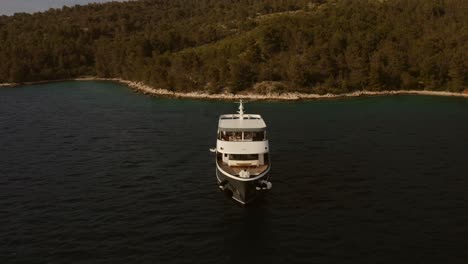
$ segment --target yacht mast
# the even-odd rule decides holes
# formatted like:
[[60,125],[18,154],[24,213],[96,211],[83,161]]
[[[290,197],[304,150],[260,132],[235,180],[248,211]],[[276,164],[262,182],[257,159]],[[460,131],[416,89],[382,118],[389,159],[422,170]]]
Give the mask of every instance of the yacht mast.
[[240,104],[239,106],[239,110],[238,112],[240,116],[240,120],[243,120],[244,118],[244,108],[242,98],[239,103]]

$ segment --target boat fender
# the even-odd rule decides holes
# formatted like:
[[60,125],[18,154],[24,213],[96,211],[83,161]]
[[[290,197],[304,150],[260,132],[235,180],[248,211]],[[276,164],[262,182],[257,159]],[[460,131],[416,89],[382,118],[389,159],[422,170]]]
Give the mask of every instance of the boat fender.
[[270,190],[272,187],[272,183],[264,180],[262,180],[261,182],[260,180],[260,185],[255,188],[258,190]]
[[225,190],[225,187],[228,182],[229,181],[225,180],[219,183],[219,188],[223,190]]

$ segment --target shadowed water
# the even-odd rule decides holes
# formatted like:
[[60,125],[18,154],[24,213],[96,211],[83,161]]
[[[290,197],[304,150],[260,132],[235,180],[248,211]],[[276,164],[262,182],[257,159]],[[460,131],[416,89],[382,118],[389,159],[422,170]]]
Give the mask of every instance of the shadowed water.
[[216,186],[214,156],[207,150],[215,145],[218,115],[236,111],[236,105],[225,102],[159,99],[134,93],[122,85],[106,82],[68,82],[0,89],[0,263],[249,263],[255,261],[267,263],[465,263],[468,258],[468,176],[468,99],[419,96],[398,96],[292,103],[253,102],[246,105],[247,112],[262,114],[269,127],[273,190],[254,205],[244,209],[224,196]]

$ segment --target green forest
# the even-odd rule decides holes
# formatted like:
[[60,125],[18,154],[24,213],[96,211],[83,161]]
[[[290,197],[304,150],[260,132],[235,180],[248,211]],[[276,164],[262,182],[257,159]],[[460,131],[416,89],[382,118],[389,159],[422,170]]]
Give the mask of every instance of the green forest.
[[340,93],[362,90],[376,91],[405,89],[438,90],[461,92],[468,87],[468,0],[240,0],[140,0],[125,2],[114,2],[62,8],[34,14],[18,13],[13,16],[0,16],[0,83],[15,83],[72,78],[82,76],[110,77],[143,82],[154,87],[182,92],[203,91],[211,93],[252,91],[259,93],[298,91],[308,93]]

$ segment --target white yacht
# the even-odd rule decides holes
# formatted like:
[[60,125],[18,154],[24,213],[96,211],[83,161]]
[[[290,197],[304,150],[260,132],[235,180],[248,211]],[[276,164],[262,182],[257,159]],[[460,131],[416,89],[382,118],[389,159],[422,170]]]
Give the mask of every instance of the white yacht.
[[220,116],[217,134],[217,144],[216,149],[210,150],[216,153],[216,174],[219,188],[231,195],[233,199],[243,204],[251,202],[263,191],[271,189],[272,185],[269,181],[270,162],[269,151],[269,143],[267,138],[266,125],[261,116],[257,114],[248,114],[244,113],[244,107],[241,99],[238,114],[228,114]]

